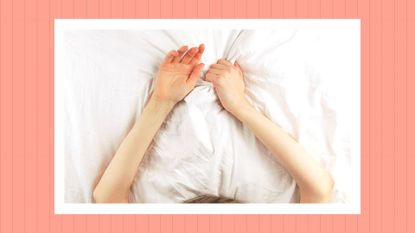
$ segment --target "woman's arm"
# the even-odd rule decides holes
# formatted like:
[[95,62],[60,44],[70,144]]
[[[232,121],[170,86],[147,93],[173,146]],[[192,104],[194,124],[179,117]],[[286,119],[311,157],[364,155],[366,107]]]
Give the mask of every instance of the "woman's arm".
[[273,154],[282,166],[284,166],[290,174],[295,180],[300,190],[300,202],[326,202],[330,201],[334,183],[329,173],[305,151],[303,147],[287,134],[278,126],[252,107],[245,98],[244,92],[245,88],[242,71],[237,63],[233,64],[225,60],[219,60],[218,64],[212,65],[206,75],[206,80],[212,82],[216,92],[224,108],[231,113],[253,131],[256,136]]
[[204,50],[204,44],[189,50],[184,46],[178,50],[169,52],[160,67],[154,83],[155,87],[153,93],[144,109],[142,114],[120,146],[98,183],[93,192],[93,197],[97,203],[127,203],[130,187],[133,181],[140,163],[151,142],[167,116],[173,108],[175,104],[184,98],[194,87],[202,70],[204,65],[199,63]]
[[257,111],[251,106],[248,104],[235,111],[235,116],[249,128],[253,131],[253,132],[272,153],[277,159],[282,166],[284,166],[295,180],[300,190],[300,202],[326,202],[330,201],[333,185],[333,181],[331,177],[311,156],[305,151],[303,147],[287,134],[278,126],[271,121],[262,114]]
[[140,118],[135,124],[122,143],[104,173],[95,189],[93,194],[94,198],[97,203],[104,202],[128,202],[129,191],[139,165],[145,153],[153,138],[162,124],[164,120],[174,106],[174,103],[159,101],[151,98],[144,109]]

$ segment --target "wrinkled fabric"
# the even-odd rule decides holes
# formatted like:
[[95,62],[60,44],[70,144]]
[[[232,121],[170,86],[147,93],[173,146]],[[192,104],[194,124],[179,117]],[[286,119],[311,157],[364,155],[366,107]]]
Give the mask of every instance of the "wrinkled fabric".
[[[334,202],[352,202],[356,191],[351,166],[359,157],[351,148],[358,146],[350,139],[357,136],[352,129],[356,128],[351,119],[358,119],[359,102],[349,96],[359,93],[358,49],[354,47],[358,42],[353,33],[354,28],[291,28],[267,30],[73,30],[65,32],[65,157],[65,202],[92,202],[92,190],[125,136],[141,113],[152,89],[152,80],[166,52],[185,44],[193,47],[203,43],[207,46],[201,62],[206,64],[204,71],[220,57],[239,62],[245,75],[247,97],[254,106],[298,141],[326,168],[332,173],[336,183]],[[201,78],[192,92],[176,106],[166,119],[141,163],[130,194],[130,202],[181,202],[202,194],[221,195],[245,202],[270,203],[298,202],[298,191],[294,181],[276,159],[255,137],[252,132],[226,111],[220,104],[210,83],[206,82]],[[340,55],[342,60],[336,60]]]

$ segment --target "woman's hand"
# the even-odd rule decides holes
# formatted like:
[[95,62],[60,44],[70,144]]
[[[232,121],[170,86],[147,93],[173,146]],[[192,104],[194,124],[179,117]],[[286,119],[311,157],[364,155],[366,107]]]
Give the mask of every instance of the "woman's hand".
[[160,67],[154,82],[154,92],[151,98],[155,98],[157,101],[168,102],[175,104],[183,99],[194,87],[204,66],[203,63],[198,64],[206,47],[202,44],[198,47],[194,47],[190,49],[186,46],[180,47],[177,51],[173,50],[168,53]]
[[211,65],[205,76],[206,80],[212,83],[221,103],[226,110],[235,115],[242,109],[249,105],[248,101],[246,100],[245,93],[245,86],[243,73],[241,68],[238,63],[233,64],[226,60],[220,59],[217,64]]

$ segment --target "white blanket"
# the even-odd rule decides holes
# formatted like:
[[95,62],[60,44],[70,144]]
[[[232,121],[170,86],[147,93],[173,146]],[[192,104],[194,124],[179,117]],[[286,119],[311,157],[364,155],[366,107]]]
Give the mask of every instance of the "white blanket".
[[[333,202],[353,202],[359,198],[355,166],[360,158],[358,149],[360,109],[359,38],[354,27],[318,26],[313,27],[284,27],[266,30],[68,30],[65,34],[65,202],[72,203],[93,202],[92,190],[120,144],[141,112],[151,91],[153,77],[166,52],[182,45],[196,46],[203,42],[207,47],[202,59],[207,66],[222,58],[239,61],[244,71],[248,97],[254,106],[290,134],[330,171],[335,178],[336,190]],[[181,102],[176,106],[163,125],[140,166],[130,196],[132,202],[180,202],[202,194],[224,195],[245,202],[297,202],[298,197],[294,181],[250,131],[222,108],[211,86],[202,76],[195,89]]]

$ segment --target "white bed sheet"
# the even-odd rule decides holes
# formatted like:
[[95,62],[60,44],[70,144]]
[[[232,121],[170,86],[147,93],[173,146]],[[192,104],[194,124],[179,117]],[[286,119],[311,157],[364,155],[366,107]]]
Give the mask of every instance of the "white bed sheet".
[[[359,198],[355,181],[358,174],[352,168],[360,158],[355,136],[359,137],[356,123],[360,118],[359,40],[355,27],[318,26],[312,27],[283,27],[270,30],[69,30],[65,32],[65,115],[65,203],[92,203],[92,189],[135,120],[140,114],[152,88],[152,78],[166,52],[183,44],[194,46],[204,42],[207,49],[201,61],[208,65],[220,58],[238,60],[244,71],[248,97],[255,107],[293,136],[334,175],[337,190],[332,202],[354,202]],[[210,84],[201,78],[196,87],[173,111],[166,120],[141,164],[129,198],[134,202],[180,202],[204,193],[229,197],[246,202],[297,202],[298,197],[294,181],[250,131],[222,108]]]

